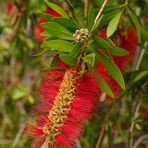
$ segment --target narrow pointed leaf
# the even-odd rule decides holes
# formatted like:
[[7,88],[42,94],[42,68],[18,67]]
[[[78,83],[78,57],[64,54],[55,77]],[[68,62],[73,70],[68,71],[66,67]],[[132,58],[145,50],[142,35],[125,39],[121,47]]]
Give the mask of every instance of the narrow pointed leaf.
[[82,46],[82,44],[80,43],[76,43],[73,47],[70,54],[75,57],[77,57],[80,53]]
[[124,79],[121,72],[114,62],[105,55],[102,53],[97,49],[95,49],[95,53],[96,53],[99,59],[103,64],[106,68],[107,70],[110,74],[121,87],[125,90],[125,84]]
[[91,29],[93,26],[95,18],[95,11],[93,6],[91,4],[90,10],[89,8],[88,19],[88,30],[92,30]]
[[51,48],[59,51],[66,52],[71,52],[72,46],[73,48],[73,43],[68,42],[68,41],[58,39],[56,40],[45,41],[41,46],[43,48]]
[[54,17],[52,16],[51,15],[44,12],[40,12],[40,15],[46,19],[46,20],[51,21],[51,19]]
[[99,81],[100,86],[102,90],[106,93],[108,94],[106,95],[108,95],[113,98],[114,98],[114,95],[110,87],[103,77],[97,72],[98,73]]
[[71,66],[75,66],[76,64],[76,58],[74,56],[70,55],[69,55],[63,54],[65,55],[61,55],[59,56],[62,61],[67,64]]
[[96,56],[95,53],[91,53],[87,55],[82,59],[88,64],[88,65],[90,69],[94,67],[95,63]]
[[100,81],[100,86],[103,91],[107,93],[110,97],[114,98],[114,95],[111,89],[103,77],[100,76],[100,80],[99,83]]
[[100,24],[103,17],[103,15],[97,20],[96,24],[92,27],[91,32],[95,33]]
[[44,50],[34,55],[34,56],[38,56],[43,55],[46,51],[47,53],[48,49],[44,49]]
[[69,40],[73,40],[72,34],[69,30],[58,24],[54,22],[45,22],[47,23],[43,23],[42,25],[45,30],[55,37],[57,37],[63,39]]
[[139,20],[134,12],[129,8],[128,9],[128,13],[132,21],[136,28],[139,40],[140,43],[141,35],[141,26]]
[[48,6],[54,10],[62,16],[66,18],[70,18],[69,17],[67,14],[62,8],[55,4],[50,2],[46,2]]
[[67,29],[59,24],[54,22],[44,22],[46,23],[42,23],[43,28],[47,31],[49,32],[53,32],[54,31],[64,33],[70,35],[72,35],[72,32]]
[[145,70],[141,72],[134,78],[133,82],[136,82],[145,76],[148,75],[148,70]]
[[55,22],[65,27],[66,28],[71,28],[78,29],[79,27],[73,20],[65,18],[54,18],[50,21]]
[[126,50],[122,48],[118,47],[117,48],[113,42],[112,44],[112,41],[108,38],[102,38],[98,36],[97,36],[94,38],[95,40],[96,45],[109,53],[111,53],[113,55],[119,56],[123,56],[128,55],[129,52]]
[[117,29],[118,24],[122,13],[122,11],[118,12],[115,16],[109,23],[107,29],[107,35],[108,37],[112,36]]

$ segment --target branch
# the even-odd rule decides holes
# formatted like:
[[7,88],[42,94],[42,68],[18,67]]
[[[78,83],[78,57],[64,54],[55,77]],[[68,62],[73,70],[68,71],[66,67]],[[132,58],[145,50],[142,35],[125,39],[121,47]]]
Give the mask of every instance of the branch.
[[26,126],[24,123],[22,126],[21,124],[21,127],[16,136],[12,145],[13,148],[16,147],[19,142],[21,137],[23,134],[24,130]]
[[125,0],[125,4],[128,5],[128,0]]
[[77,141],[76,144],[76,148],[82,148],[80,141]]
[[[140,107],[143,97],[143,95],[142,93],[135,108],[135,112],[133,116],[132,121],[129,132],[130,132],[129,135],[129,148],[133,148],[133,141],[134,129],[136,122],[136,121]],[[139,96],[138,95],[138,97],[139,97]]]
[[82,57],[87,45],[88,41],[85,41],[83,44],[83,46],[79,56],[77,60],[77,65],[79,65]]
[[84,0],[84,17],[86,17],[88,12],[89,0]]
[[134,145],[133,148],[137,148],[140,143],[146,139],[148,139],[148,134],[146,134],[142,136],[138,139],[137,140]]
[[94,24],[95,25],[100,17],[106,5],[109,0],[104,0],[104,2],[101,7],[95,19]]
[[[104,2],[101,7],[95,19],[94,24],[92,28],[94,27],[101,15],[106,5],[109,0],[104,0]],[[78,58],[77,63],[77,65],[79,65],[84,52],[88,43],[88,41],[85,41],[82,48],[80,55]],[[85,3],[85,8],[88,4],[89,3]],[[89,1],[87,0],[86,0],[84,1]]]
[[138,70],[140,66],[142,60],[145,52],[145,50],[148,46],[148,42],[145,42],[144,45],[144,47],[141,51],[136,65],[135,70]]
[[110,105],[107,113],[106,114],[104,121],[103,120],[103,125],[101,129],[100,136],[99,137],[95,148],[99,148],[101,144],[102,140],[105,130],[107,122],[108,121],[111,110],[115,102],[114,100]]
[[101,144],[102,140],[105,130],[106,126],[109,116],[109,113],[111,112],[108,111],[105,117],[102,128],[100,134],[100,135],[97,142],[96,147],[97,148],[99,148]]

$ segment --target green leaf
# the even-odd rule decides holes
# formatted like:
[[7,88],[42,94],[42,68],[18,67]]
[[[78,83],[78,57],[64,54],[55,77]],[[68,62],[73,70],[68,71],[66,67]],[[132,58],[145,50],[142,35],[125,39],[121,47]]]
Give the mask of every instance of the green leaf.
[[121,16],[122,12],[122,9],[121,11],[117,13],[113,19],[109,22],[107,29],[107,36],[109,37],[113,35],[116,30]]
[[13,99],[16,100],[26,96],[27,94],[28,96],[29,91],[28,90],[25,86],[21,85],[17,85],[14,89],[11,94]]
[[49,32],[45,31],[41,33],[41,36],[48,37],[52,37],[52,36]]
[[134,12],[129,8],[128,9],[128,13],[132,21],[136,28],[139,40],[140,43],[141,37],[141,26],[139,20]]
[[127,5],[123,4],[121,5],[115,4],[108,4],[105,9],[104,12],[104,13],[108,13],[112,12],[116,10],[122,10],[120,9]]
[[142,30],[141,31],[142,35],[141,36],[143,40],[148,41],[148,29],[147,29],[143,27],[141,28]]
[[77,58],[71,55],[68,55],[64,54],[59,56],[62,61],[67,64],[71,66],[75,66],[77,61],[76,59]]
[[27,101],[31,104],[34,104],[35,100],[33,97],[34,96],[29,95],[27,99],[29,100]]
[[55,22],[65,27],[66,28],[71,28],[78,29],[79,27],[73,20],[65,18],[54,18],[50,21]]
[[112,44],[112,41],[108,38],[102,38],[98,36],[95,36],[95,39],[94,37],[96,45],[108,52],[112,54],[113,55],[119,56],[123,56],[128,55],[128,51],[122,48],[118,47],[117,48],[113,42]]
[[102,90],[107,93],[110,97],[114,98],[114,95],[110,87],[105,80],[98,72],[96,69],[95,72],[97,75],[99,79],[99,83]]
[[89,10],[88,17],[88,30],[92,30],[91,29],[93,26],[95,18],[95,11],[93,5],[91,5]]
[[34,56],[38,56],[43,55],[46,51],[47,53],[48,49],[44,49],[44,50],[34,55]]
[[130,53],[126,50],[120,47],[115,47],[114,49],[113,47],[112,53],[113,55],[120,56],[125,56],[129,54]]
[[94,67],[95,63],[96,57],[95,53],[91,53],[87,55],[82,59],[88,64],[88,65],[90,69]]
[[69,16],[67,14],[62,8],[55,4],[50,2],[46,2],[48,6],[54,10],[58,13],[65,18],[69,18]]
[[80,43],[76,43],[73,47],[70,54],[75,57],[77,57],[80,53],[82,46],[82,44]]
[[142,78],[148,74],[148,70],[145,70],[141,72],[134,78],[133,82],[137,82],[138,81]]
[[41,48],[50,48],[55,49],[59,51],[66,52],[71,52],[71,51],[73,47],[73,43],[63,40],[58,39],[56,40],[44,41],[46,42],[42,43]]
[[93,48],[95,51],[95,52],[99,59],[103,64],[106,68],[107,70],[110,74],[121,87],[125,90],[125,84],[124,79],[122,75],[122,74],[119,69],[114,62],[105,55],[98,50],[99,49]]
[[27,37],[26,35],[22,34],[19,35],[19,36],[22,41],[31,49],[32,48],[34,48],[34,44],[32,39]]
[[100,77],[100,86],[104,92],[106,92],[110,97],[114,98],[114,95],[111,89],[105,80],[105,79],[102,78],[104,77]]
[[100,24],[103,17],[103,14],[97,21],[93,27],[92,26],[91,32],[94,33],[95,33],[95,32],[98,28]]
[[104,39],[98,36],[95,36],[94,40],[95,40],[96,45],[101,48],[107,50],[107,52],[111,52],[109,51],[112,50],[112,46]]
[[54,22],[45,22],[47,23],[43,23],[42,25],[45,30],[54,36],[62,39],[73,40],[72,33],[73,32],[71,32],[67,29],[60,25]]
[[40,15],[46,19],[46,20],[51,21],[51,19],[54,17],[52,16],[51,15],[44,12],[40,12]]
[[42,25],[45,30],[49,32],[51,32],[51,30],[52,30],[63,33],[67,34],[71,36],[72,34],[72,32],[71,32],[67,29],[59,24],[54,22],[45,22],[47,23],[43,23]]

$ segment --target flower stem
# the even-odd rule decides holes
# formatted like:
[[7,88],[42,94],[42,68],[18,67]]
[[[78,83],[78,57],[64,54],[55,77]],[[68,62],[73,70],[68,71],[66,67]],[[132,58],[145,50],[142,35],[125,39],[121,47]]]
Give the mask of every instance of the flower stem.
[[101,130],[100,135],[97,142],[96,147],[97,148],[99,148],[101,144],[102,140],[105,130],[106,126],[109,116],[109,113],[111,112],[107,112],[107,113],[104,120],[103,125]]
[[101,129],[100,136],[99,137],[95,148],[100,148],[102,140],[105,130],[107,122],[108,121],[111,110],[115,102],[114,100],[110,105],[108,110],[105,116],[105,118],[103,122],[103,125]]
[[143,97],[142,93],[139,97],[139,95],[137,96],[138,98],[138,102],[135,108],[135,112],[133,116],[132,121],[129,132],[130,132],[129,135],[129,148],[133,148],[133,140],[134,132],[134,128],[136,123],[136,119],[138,115],[138,114],[141,104]]

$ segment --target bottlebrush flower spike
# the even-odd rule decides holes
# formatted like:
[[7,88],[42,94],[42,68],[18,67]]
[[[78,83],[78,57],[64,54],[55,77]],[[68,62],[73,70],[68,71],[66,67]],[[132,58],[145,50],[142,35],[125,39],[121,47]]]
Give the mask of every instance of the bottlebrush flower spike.
[[86,73],[81,77],[77,75],[78,71],[75,69],[69,69],[65,71],[57,71],[55,70],[47,74],[46,78],[42,81],[40,89],[41,98],[37,107],[36,107],[38,111],[35,115],[36,119],[35,123],[30,126],[27,131],[29,135],[36,139],[34,143],[32,147],[39,148],[51,147],[60,148],[72,148],[80,136],[81,134],[82,127],[85,121],[89,118],[93,111],[97,103],[99,92],[98,84],[95,79],[90,73]]
[[[117,66],[118,66],[121,71],[124,71],[126,67],[134,58],[135,53],[136,51],[136,47],[138,43],[138,40],[137,35],[134,28],[131,25],[128,29],[128,36],[126,39],[125,35],[124,35],[120,32],[119,31],[116,35],[116,37],[119,37],[120,43],[118,43],[118,38],[114,38],[114,36],[112,40],[113,40],[113,41],[116,45],[121,47],[122,48],[126,49],[129,53],[128,55],[120,57],[112,56],[113,60]],[[115,95],[118,96],[119,94],[119,86],[114,79],[110,76],[105,67],[99,60],[98,62],[97,69],[98,71],[102,76],[107,81]],[[98,33],[100,34],[97,34],[101,37],[106,37],[106,30],[104,30]]]

